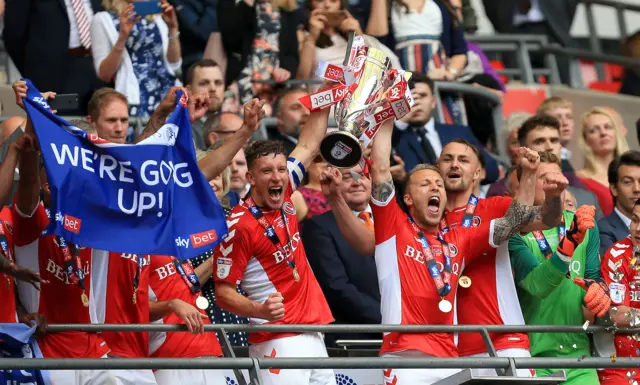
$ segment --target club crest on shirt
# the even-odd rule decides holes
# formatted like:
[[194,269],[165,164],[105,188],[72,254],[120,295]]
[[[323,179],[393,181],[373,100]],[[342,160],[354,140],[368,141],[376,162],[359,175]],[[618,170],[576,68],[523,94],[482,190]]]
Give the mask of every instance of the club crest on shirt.
[[13,230],[12,226],[8,221],[4,221],[4,224],[6,229],[9,234],[13,236]]
[[290,215],[294,215],[296,214],[296,210],[294,206],[291,202],[284,202],[283,207],[284,212]]
[[472,222],[472,226],[475,227],[479,227],[482,222],[480,217],[478,216],[474,216]]
[[232,258],[227,258],[221,257],[217,259],[217,269],[216,274],[219,279],[224,279],[228,277],[229,276],[232,264]]
[[449,244],[450,251],[451,255],[451,257],[454,257],[458,255],[458,250],[457,246],[453,244]]

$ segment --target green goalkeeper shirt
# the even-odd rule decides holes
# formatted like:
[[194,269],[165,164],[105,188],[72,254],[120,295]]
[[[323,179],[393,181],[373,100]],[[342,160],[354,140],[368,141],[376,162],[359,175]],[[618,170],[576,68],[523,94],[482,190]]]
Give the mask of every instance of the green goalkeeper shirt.
[[[559,242],[558,229],[557,227],[542,232],[552,251],[551,257],[546,259],[534,234],[516,235],[509,240],[509,252],[520,303],[526,324],[531,325],[583,325],[584,319],[582,303],[585,291],[570,280],[566,275],[569,270],[571,278],[581,277],[595,279],[600,277],[599,244],[598,227],[588,230],[584,240],[576,249],[570,263],[565,263],[557,256],[556,251]],[[586,333],[530,333],[531,356],[582,356],[591,354],[590,344]],[[564,211],[565,224],[570,225],[573,219],[573,213]]]

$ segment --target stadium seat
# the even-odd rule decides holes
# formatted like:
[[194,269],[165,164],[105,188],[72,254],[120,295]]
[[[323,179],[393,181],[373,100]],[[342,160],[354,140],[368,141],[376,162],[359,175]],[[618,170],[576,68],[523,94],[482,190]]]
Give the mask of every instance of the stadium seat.
[[618,93],[621,87],[621,82],[617,81],[594,81],[589,84],[588,88],[594,91],[598,91],[614,93]]

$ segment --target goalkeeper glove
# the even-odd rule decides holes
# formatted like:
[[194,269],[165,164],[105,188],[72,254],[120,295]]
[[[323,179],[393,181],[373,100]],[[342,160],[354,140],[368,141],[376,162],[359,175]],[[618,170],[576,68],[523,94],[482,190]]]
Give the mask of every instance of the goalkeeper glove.
[[569,228],[565,230],[565,235],[560,238],[556,253],[563,261],[569,263],[578,245],[584,240],[587,230],[595,227],[595,206],[584,206],[580,207],[576,212]]
[[600,318],[606,314],[610,308],[611,302],[607,285],[600,279],[597,280],[580,278],[574,278],[573,281],[587,292],[584,298],[585,305],[591,313]]

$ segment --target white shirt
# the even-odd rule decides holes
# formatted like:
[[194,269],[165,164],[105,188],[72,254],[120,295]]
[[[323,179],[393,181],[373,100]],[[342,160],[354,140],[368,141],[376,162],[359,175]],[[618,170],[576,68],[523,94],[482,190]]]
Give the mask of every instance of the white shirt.
[[[359,217],[359,214],[362,212],[368,212],[373,223],[374,219],[372,213],[372,211],[370,205],[367,205],[367,207],[365,210],[361,211],[356,211],[352,210],[353,214],[357,217]],[[363,223],[365,221],[361,218],[360,218]]]
[[631,219],[629,218],[620,211],[619,211],[617,207],[613,209],[616,213],[624,223],[628,229],[629,227],[630,229]]
[[564,160],[568,160],[570,161],[572,157],[572,152],[568,149],[565,147],[561,147],[561,159]]
[[424,4],[420,13],[413,9],[409,9],[408,13],[404,7],[398,7],[396,3],[393,4],[391,10],[391,20],[393,27],[394,34],[397,40],[403,38],[410,36],[421,35],[433,36],[439,38],[443,30],[442,12],[439,6],[432,0],[424,0]]
[[[69,48],[76,48],[81,47],[80,37],[75,13],[72,4],[72,0],[64,0],[66,7],[69,20],[70,27],[69,42]],[[83,5],[88,18],[89,26],[90,28],[93,15],[93,12],[90,0],[83,0]]]
[[513,25],[516,26],[526,23],[532,23],[541,22],[545,20],[544,14],[542,12],[539,5],[539,0],[531,0],[531,7],[527,14],[520,14],[517,6],[514,13],[513,21]]
[[[432,117],[424,126],[426,133],[425,137],[430,143],[435,153],[436,157],[439,157],[442,151],[443,147],[439,136],[435,128],[435,121]],[[401,121],[396,121],[395,124],[398,129],[402,131],[406,130],[409,126],[409,124]]]

